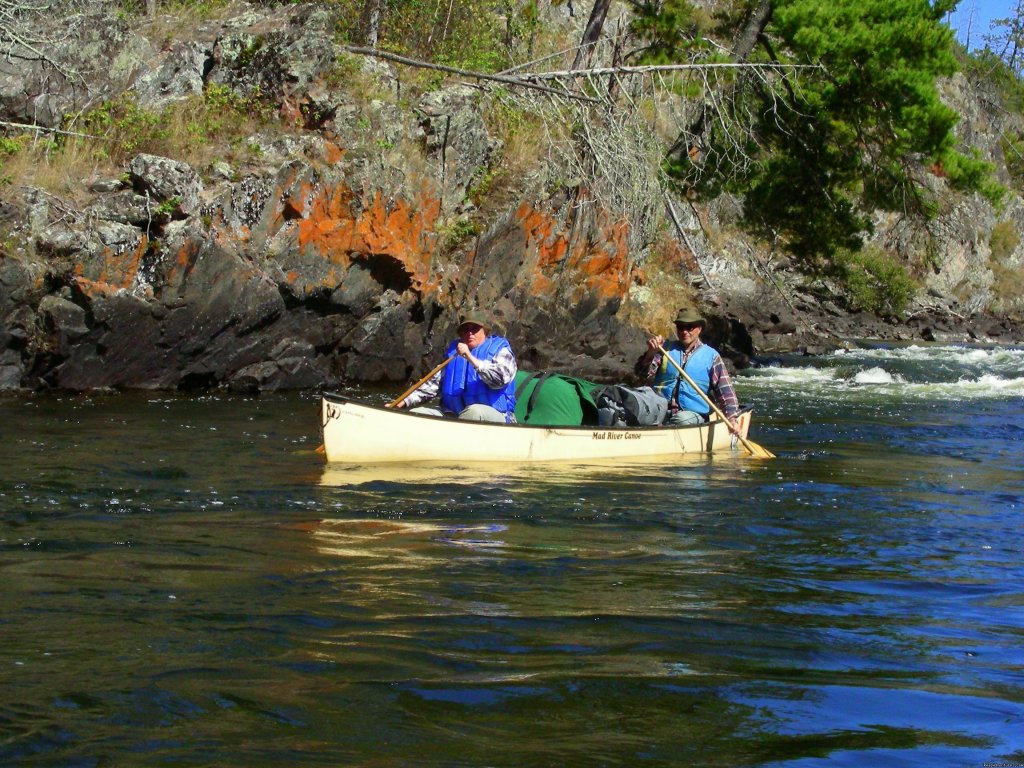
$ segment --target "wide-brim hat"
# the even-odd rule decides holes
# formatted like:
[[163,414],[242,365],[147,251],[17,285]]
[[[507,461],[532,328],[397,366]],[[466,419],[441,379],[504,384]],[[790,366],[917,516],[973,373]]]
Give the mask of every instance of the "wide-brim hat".
[[480,326],[489,331],[491,324],[490,320],[486,314],[477,310],[463,312],[459,318],[458,328],[460,329],[467,324],[475,324]]
[[695,308],[684,308],[679,311],[674,321],[675,325],[687,325],[700,324],[703,328],[707,325],[706,321]]

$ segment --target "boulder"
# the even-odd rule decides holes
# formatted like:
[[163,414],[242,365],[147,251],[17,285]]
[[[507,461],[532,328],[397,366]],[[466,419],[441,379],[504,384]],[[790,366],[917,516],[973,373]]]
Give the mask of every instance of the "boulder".
[[89,332],[85,310],[81,307],[68,300],[56,295],[46,295],[40,303],[38,313],[43,327],[47,332],[58,334],[64,339],[71,341],[77,340]]
[[45,4],[37,14],[27,6],[21,18],[26,25],[33,28],[33,36],[45,54],[45,59],[32,51],[22,51],[26,54],[0,57],[0,112],[4,120],[56,128],[62,126],[66,115],[77,114],[89,106],[117,97],[125,91],[136,73],[152,55],[152,47],[148,40],[132,31],[124,21],[103,13],[87,14],[74,13],[70,8],[60,13],[47,13]]
[[152,197],[157,202],[157,208],[161,210],[169,217],[189,216],[198,213],[203,185],[197,173],[187,163],[147,154],[139,154],[130,161],[128,168],[136,191],[140,194]]
[[164,55],[160,64],[142,71],[135,81],[134,86],[140,105],[151,109],[158,110],[173,102],[202,95],[204,86],[204,78],[211,65],[212,52],[205,43],[193,41],[178,41]]

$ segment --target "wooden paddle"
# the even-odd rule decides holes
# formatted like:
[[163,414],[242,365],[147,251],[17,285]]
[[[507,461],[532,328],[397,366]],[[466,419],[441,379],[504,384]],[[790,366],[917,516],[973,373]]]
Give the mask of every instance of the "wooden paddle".
[[[386,407],[391,408],[399,406],[405,399],[436,374],[447,366],[457,355],[456,352],[429,372],[422,378],[410,387],[396,399],[386,404]],[[314,451],[320,454],[325,454],[325,445],[323,443]]]
[[[669,361],[686,381],[709,406],[722,421],[728,424],[728,419],[718,406],[699,388],[693,380],[659,343],[657,348]],[[757,458],[774,458],[775,454],[755,443],[737,434],[738,438],[751,455]]]
[[397,398],[386,405],[386,407],[398,407],[405,399],[436,374],[446,367],[457,355],[456,352],[429,372],[421,379],[414,384]]

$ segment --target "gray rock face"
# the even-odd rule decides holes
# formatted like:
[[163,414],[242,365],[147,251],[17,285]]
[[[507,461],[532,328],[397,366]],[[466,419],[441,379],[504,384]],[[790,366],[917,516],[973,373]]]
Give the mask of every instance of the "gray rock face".
[[171,217],[192,215],[198,212],[203,185],[197,173],[185,163],[166,158],[145,154],[140,154],[133,158],[128,167],[133,183],[140,194],[147,195],[156,201],[158,205],[165,204],[166,213]]
[[[61,20],[66,34],[52,52],[78,79],[24,61],[0,60],[0,119],[57,126],[69,112],[124,94],[151,110],[165,109],[216,84],[277,116],[244,142],[250,151],[191,165],[175,158],[138,153],[123,169],[105,169],[65,199],[12,184],[0,206],[9,246],[0,255],[0,389],[54,387],[77,390],[105,387],[259,390],[334,386],[343,380],[407,382],[438,363],[462,308],[485,307],[514,346],[523,368],[567,371],[597,379],[625,380],[645,334],[622,318],[646,301],[640,254],[630,251],[630,212],[602,211],[579,185],[518,197],[514,183],[484,219],[468,198],[476,183],[492,169],[502,147],[485,122],[480,90],[458,85],[427,93],[411,108],[403,91],[404,70],[370,58],[342,70],[329,10],[317,6],[248,6],[233,17],[204,24],[184,41],[150,41],[118,22],[99,17]],[[948,205],[933,222],[878,215],[872,246],[916,259],[924,289],[907,324],[845,311],[827,288],[795,272],[777,252],[765,253],[740,232],[742,201],[726,194],[706,206],[678,205],[683,231],[672,279],[699,286],[712,340],[739,366],[760,352],[821,349],[841,335],[899,338],[1012,340],[1020,328],[1000,318],[970,317],[998,299],[994,267],[1024,270],[1024,245],[995,258],[991,236],[999,225],[1024,233],[1024,204],[1013,194],[998,212],[982,199],[953,196],[937,176],[931,181]],[[953,78],[946,97],[969,116],[959,134],[995,160],[1002,151],[997,132],[1020,128],[971,98],[968,83]],[[341,73],[359,78],[365,93],[348,87]],[[460,240],[450,233],[469,222],[476,228]],[[1004,295],[1008,310],[1024,305]]]
[[483,121],[479,105],[479,91],[466,87],[457,87],[427,94],[418,106],[422,118],[419,125],[423,131],[428,157],[440,166],[440,175],[443,181],[442,203],[445,211],[456,212],[461,208],[472,185],[487,169],[492,153],[499,145],[488,133]]
[[132,190],[121,190],[100,198],[87,209],[86,213],[100,220],[131,225],[138,228],[147,229],[154,224],[164,224],[171,218],[165,211],[159,210],[159,203],[152,197],[141,195]]
[[72,14],[66,15],[39,16],[31,20],[40,38],[53,41],[45,47],[49,61],[42,61],[35,55],[24,57],[3,57],[0,61],[0,112],[5,120],[59,128],[66,115],[78,113],[89,104],[95,104],[122,93],[130,83],[135,73],[152,55],[152,47],[148,40],[132,32],[124,24],[106,16]]
[[38,312],[44,330],[51,333],[57,333],[68,341],[74,341],[86,335],[90,331],[85,322],[87,313],[81,307],[65,299],[55,295],[46,295],[40,303]]
[[324,75],[332,70],[341,51],[334,42],[329,14],[312,6],[298,6],[289,14],[265,15],[259,22],[247,27],[229,31],[217,41],[212,54],[213,66],[207,80],[230,88],[247,98],[258,98],[298,108],[311,88],[322,83]]
[[164,58],[161,64],[155,68],[143,70],[133,85],[140,105],[153,109],[159,109],[173,102],[202,94],[206,75],[211,65],[212,52],[205,44],[198,42],[181,42],[174,45]]

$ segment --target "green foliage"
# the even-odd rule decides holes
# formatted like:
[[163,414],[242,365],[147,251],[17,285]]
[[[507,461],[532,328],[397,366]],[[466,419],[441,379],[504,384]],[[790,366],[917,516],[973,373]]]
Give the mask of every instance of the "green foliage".
[[964,155],[957,152],[951,152],[945,157],[944,164],[941,169],[947,177],[952,188],[963,191],[979,191],[993,206],[997,207],[1001,204],[1006,192],[1005,188],[996,181],[992,175],[993,168],[991,164],[981,159],[977,150],[973,149],[969,155]]
[[180,197],[174,196],[164,201],[158,206],[156,207],[155,212],[158,216],[167,217],[171,217],[179,207],[181,205],[181,201]]
[[779,216],[768,216],[769,224],[793,238],[798,255],[824,255],[849,245],[870,227],[865,213],[876,208],[903,211],[909,206],[924,216],[931,211],[925,191],[914,183],[911,168],[922,156],[945,168],[956,167],[958,181],[966,182],[977,166],[959,162],[952,131],[958,115],[940,101],[935,85],[936,77],[953,74],[957,66],[951,48],[952,32],[940,22],[941,14],[925,0],[786,0],[777,6],[772,29],[798,61],[821,64],[822,71],[792,81],[791,111],[775,115],[769,113],[759,126],[759,134],[775,152],[749,178],[757,200],[776,194],[779,154],[783,172],[800,175],[781,182],[786,193],[800,192],[803,201],[833,210],[832,225],[820,231],[807,227],[806,206],[784,208]]
[[103,102],[81,118],[76,127],[81,132],[106,138],[106,142],[95,146],[94,151],[97,157],[119,163],[125,161],[137,152],[149,150],[159,145],[167,134],[159,113],[139,106],[133,94],[126,93],[113,100]]
[[990,237],[991,256],[989,262],[989,266],[993,274],[992,292],[997,305],[1001,305],[1004,310],[1015,303],[1019,305],[1024,295],[1024,264],[1013,261],[1012,256],[1019,246],[1021,241],[1020,234],[1012,221],[1007,220],[999,223],[994,227]]
[[[744,196],[747,223],[758,235],[781,242],[801,261],[813,267],[825,264],[840,250],[856,250],[871,230],[871,212],[879,208],[928,218],[938,209],[935,197],[918,179],[922,162],[957,189],[977,189],[997,200],[1001,190],[989,180],[989,167],[978,158],[957,153],[952,129],[959,116],[940,100],[935,81],[956,71],[952,31],[941,21],[954,1],[948,0],[774,0],[770,18],[748,62],[800,66],[763,79],[737,76],[728,87],[719,86],[719,98],[731,105],[706,120],[696,161],[685,155],[674,158],[667,170],[688,190],[712,196],[724,188]],[[694,53],[691,47],[680,53],[667,30],[648,32],[654,51],[664,49],[677,58]],[[676,25],[687,22],[685,4],[677,0],[665,8],[678,9]],[[737,18],[729,28],[735,37],[743,19]],[[696,40],[696,34],[676,32],[679,37]]]
[[831,274],[845,290],[854,308],[882,315],[898,316],[902,314],[910,300],[918,290],[918,286],[904,266],[894,258],[877,249],[869,248],[859,251],[844,250],[838,253],[830,269]]
[[363,45],[366,41],[365,19],[363,17],[363,8],[365,4],[362,0],[332,0],[331,5],[334,12],[334,35],[338,43],[344,45]]
[[1011,221],[1003,221],[994,226],[990,239],[991,258],[1002,261],[1009,257],[1016,249],[1020,243],[1020,237],[1015,224]]
[[[55,143],[50,139],[36,139],[32,136],[26,134],[18,136],[0,136],[0,169],[9,166],[8,160],[26,152],[31,152],[33,144],[42,152],[47,152],[55,148]],[[0,174],[0,186],[5,186],[13,182],[13,176],[8,173]]]
[[999,55],[988,48],[970,53],[961,52],[961,66],[966,76],[975,81],[981,81],[994,86],[1009,110],[1020,113],[1024,111],[1024,78]]
[[1024,191],[1024,133],[1017,131],[1006,131],[1001,138],[1001,146],[1005,162],[1005,168],[1015,189],[1019,192]]
[[486,101],[487,114],[485,119],[489,126],[500,126],[500,132],[504,134],[506,138],[520,131],[528,124],[536,120],[536,116],[530,114],[520,106],[504,98],[507,92],[503,87],[495,88],[495,98]]
[[[523,108],[521,104],[503,98],[503,89],[496,89],[494,98],[487,101],[484,119],[491,134],[499,138],[501,142],[501,154],[500,171],[490,174],[484,182],[490,192],[522,174],[536,163],[537,147],[551,140],[552,132],[561,129],[567,132],[571,129],[571,121],[567,118],[563,121],[553,121],[548,123],[537,113]],[[554,140],[563,140],[565,136],[558,136]]]
[[8,156],[16,154],[22,150],[31,143],[31,138],[26,135],[12,137],[0,136],[0,156]]
[[1019,306],[1024,293],[1024,267],[1016,267],[996,262],[992,267],[994,279],[992,287],[992,293],[998,306],[1000,303],[1005,311],[1011,305],[1015,304]]
[[1024,5],[1018,0],[1010,16],[992,19],[989,34],[985,35],[986,51],[994,51],[1006,67],[1019,77],[1024,75]]
[[465,219],[455,219],[439,226],[437,232],[442,251],[451,251],[472,237],[476,236],[481,231],[478,223]]
[[[378,47],[415,58],[460,68],[486,72],[493,72],[505,68],[510,61],[508,51],[514,43],[532,39],[540,27],[535,0],[531,0],[523,5],[512,0],[462,0],[450,3],[433,0],[380,0],[381,9]],[[341,43],[356,45],[365,45],[369,25],[368,4],[359,0],[334,0],[333,5],[337,11],[336,35]]]
[[[230,0],[160,0],[159,7],[160,13],[179,14],[188,14],[193,17],[200,20],[209,18],[219,11],[230,5]],[[118,4],[118,15],[125,17],[140,17],[146,15],[146,5],[145,0],[120,0]]]
[[705,36],[712,24],[705,11],[686,0],[667,0],[660,2],[646,0],[638,5],[631,27],[632,33],[646,42],[642,57],[643,62],[649,64],[670,64],[686,59],[690,53],[707,48]]
[[536,37],[542,28],[540,14],[536,0],[528,0],[517,9],[515,0],[507,0],[505,4],[506,8],[506,45],[510,47],[513,39],[526,40],[528,54],[532,59]]
[[475,205],[480,206],[484,200],[500,179],[507,173],[505,169],[501,168],[481,168],[474,182],[467,192],[467,198]]
[[124,163],[139,152],[187,157],[196,154],[203,148],[224,142],[230,144],[248,135],[254,122],[268,121],[273,116],[270,107],[261,101],[258,94],[250,97],[241,96],[227,86],[210,82],[203,94],[174,103],[159,111],[141,107],[130,92],[113,100],[102,103],[79,119],[75,126],[76,131],[103,138],[89,145],[90,154],[97,160],[106,160],[117,166]]
[[325,79],[328,85],[334,88],[338,88],[349,85],[360,76],[362,59],[351,54],[343,53],[339,55],[334,65],[328,72]]

